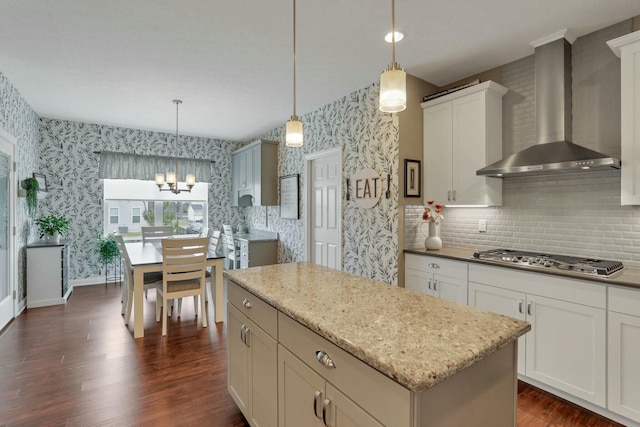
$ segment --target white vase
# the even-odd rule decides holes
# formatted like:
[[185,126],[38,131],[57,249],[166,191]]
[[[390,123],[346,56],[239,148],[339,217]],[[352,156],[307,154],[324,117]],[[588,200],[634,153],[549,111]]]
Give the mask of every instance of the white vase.
[[53,235],[49,236],[47,236],[46,241],[48,243],[58,244],[60,240],[60,236],[59,233],[54,233]]
[[421,223],[421,232],[426,236],[425,243],[425,248],[428,250],[439,250],[442,246],[442,241],[439,235],[439,224],[435,222],[427,222],[428,226],[428,234],[424,233],[423,227],[425,223]]

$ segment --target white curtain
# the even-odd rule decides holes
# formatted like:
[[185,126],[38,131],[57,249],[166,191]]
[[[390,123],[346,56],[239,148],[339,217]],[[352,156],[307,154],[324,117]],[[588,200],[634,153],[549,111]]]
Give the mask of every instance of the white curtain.
[[[136,154],[112,152],[104,151],[100,153],[100,159],[98,175],[99,179],[124,179],[155,180],[155,174],[171,172],[175,171],[176,165],[176,158],[169,157],[137,155]],[[178,163],[179,181],[185,181],[186,174],[195,174],[197,182],[212,182],[211,161],[205,160],[178,158]]]

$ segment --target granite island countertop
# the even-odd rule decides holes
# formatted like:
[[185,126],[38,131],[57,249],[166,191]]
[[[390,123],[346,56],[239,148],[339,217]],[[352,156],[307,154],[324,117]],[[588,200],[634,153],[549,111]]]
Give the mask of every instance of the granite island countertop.
[[584,274],[557,269],[549,269],[537,267],[530,267],[474,258],[473,255],[476,250],[467,248],[447,247],[443,247],[439,250],[427,250],[424,247],[404,249],[404,253],[408,253],[438,257],[493,266],[513,269],[521,271],[567,277],[613,285],[629,287],[640,289],[640,268],[626,267],[620,272],[611,277],[606,277],[595,275]]
[[532,328],[528,323],[426,295],[362,277],[304,262],[264,266],[223,272],[226,277],[282,312],[410,390],[420,392],[430,388],[518,338]]

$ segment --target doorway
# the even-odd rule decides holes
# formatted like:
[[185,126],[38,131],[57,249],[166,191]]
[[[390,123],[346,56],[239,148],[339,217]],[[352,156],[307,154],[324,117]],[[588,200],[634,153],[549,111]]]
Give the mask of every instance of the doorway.
[[310,262],[339,270],[342,269],[342,168],[342,147],[337,148],[306,156],[305,161],[306,191],[305,195],[306,223],[306,259]]
[[15,177],[14,162],[15,139],[0,128],[0,329],[4,328],[15,316],[14,291],[15,263],[14,265],[15,240],[13,236],[15,212],[15,195],[18,189],[14,184]]

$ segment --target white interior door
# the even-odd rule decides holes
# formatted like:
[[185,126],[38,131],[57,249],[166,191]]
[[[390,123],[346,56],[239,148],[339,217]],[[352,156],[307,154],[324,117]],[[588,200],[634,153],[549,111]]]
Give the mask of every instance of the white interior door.
[[342,189],[341,185],[342,179],[342,158],[341,147],[307,157],[307,202],[304,206],[307,206],[307,258],[310,262],[340,270],[342,266],[342,254],[341,225],[342,214],[341,205]]
[[13,240],[12,236],[14,209],[15,199],[12,190],[15,186],[13,184],[13,178],[12,167],[14,160],[14,151],[13,138],[6,134],[0,129],[0,330],[15,316],[15,310],[13,298],[13,258],[12,254],[13,250]]

